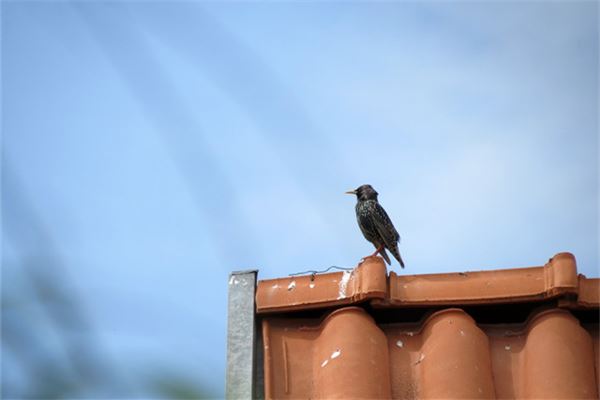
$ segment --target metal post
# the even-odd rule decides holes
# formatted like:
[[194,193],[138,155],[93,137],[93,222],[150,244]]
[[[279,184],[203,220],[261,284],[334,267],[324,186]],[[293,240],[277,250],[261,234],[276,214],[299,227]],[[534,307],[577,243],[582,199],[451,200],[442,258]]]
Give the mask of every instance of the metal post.
[[239,271],[231,273],[229,280],[228,315],[227,360],[226,399],[251,399],[256,397],[255,370],[256,361],[255,356],[256,335],[255,314],[255,296],[257,269],[247,271]]

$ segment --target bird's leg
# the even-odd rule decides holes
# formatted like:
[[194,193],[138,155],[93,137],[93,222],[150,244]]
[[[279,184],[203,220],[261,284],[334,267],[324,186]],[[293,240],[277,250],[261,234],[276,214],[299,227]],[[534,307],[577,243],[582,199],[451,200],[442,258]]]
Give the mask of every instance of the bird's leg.
[[376,250],[370,257],[376,256],[377,255],[383,250],[384,246],[383,244],[379,246]]

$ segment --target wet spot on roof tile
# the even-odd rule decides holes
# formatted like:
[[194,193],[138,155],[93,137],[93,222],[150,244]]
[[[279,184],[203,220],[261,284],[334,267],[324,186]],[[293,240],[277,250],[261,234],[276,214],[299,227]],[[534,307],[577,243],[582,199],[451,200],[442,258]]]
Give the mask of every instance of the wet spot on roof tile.
[[296,285],[295,281],[292,281],[288,286],[288,291],[290,291],[294,289]]

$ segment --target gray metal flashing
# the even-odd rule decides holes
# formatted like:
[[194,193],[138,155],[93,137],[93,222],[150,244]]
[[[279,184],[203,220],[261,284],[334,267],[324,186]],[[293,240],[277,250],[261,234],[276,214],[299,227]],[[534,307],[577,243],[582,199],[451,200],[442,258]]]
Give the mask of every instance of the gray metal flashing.
[[256,383],[257,370],[262,366],[257,365],[256,353],[260,351],[256,349],[257,337],[255,313],[255,298],[257,270],[232,272],[229,277],[228,314],[227,357],[226,392],[226,399],[250,399],[262,397],[259,392],[260,388]]

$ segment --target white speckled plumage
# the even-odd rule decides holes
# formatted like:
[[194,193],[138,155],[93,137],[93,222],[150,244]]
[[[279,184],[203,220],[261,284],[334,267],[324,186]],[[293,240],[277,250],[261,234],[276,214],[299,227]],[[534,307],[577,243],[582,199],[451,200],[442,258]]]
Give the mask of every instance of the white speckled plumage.
[[365,238],[375,246],[375,248],[383,247],[380,253],[389,265],[392,265],[385,249],[389,250],[392,254],[399,262],[402,268],[404,268],[404,263],[400,255],[398,247],[398,243],[400,236],[394,227],[387,213],[379,203],[377,198],[378,194],[370,185],[363,185],[353,191],[346,193],[356,194],[357,198],[357,203],[355,209],[358,224]]

